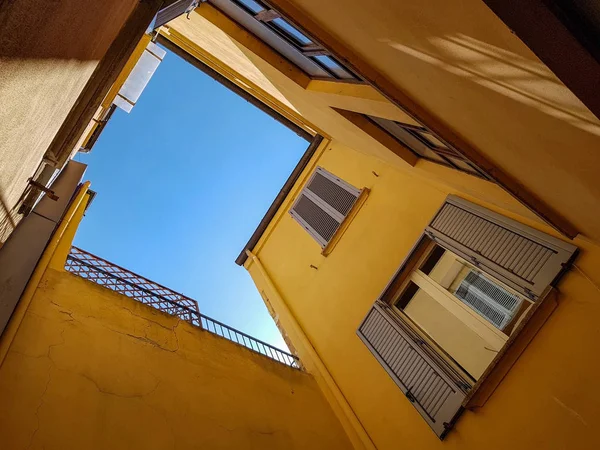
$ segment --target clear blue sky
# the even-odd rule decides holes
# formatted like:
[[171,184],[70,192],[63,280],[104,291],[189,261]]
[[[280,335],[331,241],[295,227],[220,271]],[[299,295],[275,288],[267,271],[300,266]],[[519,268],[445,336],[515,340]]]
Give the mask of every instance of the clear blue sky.
[[75,239],[75,245],[197,300],[203,313],[284,349],[283,341],[248,273],[234,261],[308,145],[304,140],[241,98],[173,54],[169,52],[130,114],[117,110],[90,154],[76,157],[88,165],[86,177],[98,194],[82,223]]

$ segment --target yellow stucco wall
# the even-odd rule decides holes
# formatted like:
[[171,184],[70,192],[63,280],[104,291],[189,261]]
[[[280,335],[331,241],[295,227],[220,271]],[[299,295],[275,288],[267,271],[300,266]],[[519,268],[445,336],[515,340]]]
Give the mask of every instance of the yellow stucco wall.
[[[366,6],[363,0],[276,0],[275,4],[292,4],[350,50],[355,58],[366,62],[423,107],[548,204],[575,224],[582,233],[598,241],[600,237],[600,217],[596,212],[600,197],[600,184],[596,169],[600,164],[600,122],[481,0],[422,0],[416,1],[375,0]],[[300,16],[295,18],[301,25],[304,19]]]
[[0,341],[0,449],[166,449],[350,449],[350,441],[311,374],[289,367],[157,310],[65,271],[64,264],[79,223],[87,205],[89,183],[85,183],[74,199],[43,255]]
[[221,338],[66,272],[48,269],[29,307],[0,371],[0,433],[3,449],[154,449],[177,448],[237,449],[315,449],[350,448],[342,429],[310,375],[275,362]]
[[0,243],[11,233],[20,218],[14,208],[27,185],[27,181],[34,173],[51,142],[101,59],[135,5],[135,0],[120,1],[114,0],[100,2],[75,0],[63,0],[56,2],[17,0],[0,3],[0,41],[2,45],[0,62]]
[[[572,269],[559,284],[559,305],[487,403],[476,412],[466,411],[444,442],[439,440],[356,335],[357,327],[436,211],[451,191],[438,184],[425,181],[334,141],[321,156],[317,155],[308,171],[318,164],[358,188],[368,187],[372,192],[330,255],[323,258],[319,245],[286,213],[293,194],[254,250],[265,272],[251,259],[246,265],[258,288],[269,299],[280,298],[289,312],[272,302],[278,322],[292,330],[289,336],[301,356],[308,361],[311,346],[324,366],[320,369],[333,377],[329,385],[337,386],[348,406],[378,449],[396,449],[406,444],[407,448],[492,449],[518,448],[571,449],[595,449],[596,431],[600,421],[600,396],[595,388],[600,362],[594,357],[600,350],[600,329],[597,319],[600,313],[600,291],[591,280],[600,280],[600,249],[582,238],[574,241],[582,250],[577,262],[578,269]],[[554,234],[550,229],[531,219],[458,192],[462,196],[536,228]],[[307,337],[310,345],[298,338],[297,328]],[[271,279],[271,287],[264,273]]]

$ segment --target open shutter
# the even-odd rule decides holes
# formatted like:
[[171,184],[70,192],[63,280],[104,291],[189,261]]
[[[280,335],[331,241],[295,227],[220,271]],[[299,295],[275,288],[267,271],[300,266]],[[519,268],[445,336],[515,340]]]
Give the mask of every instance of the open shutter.
[[534,300],[540,297],[549,285],[554,282],[577,251],[577,247],[486,209],[454,196],[449,196],[444,204],[425,231],[435,241],[473,263],[528,297]]
[[308,231],[322,247],[326,246],[358,198],[360,191],[319,166],[315,171],[291,208],[290,213],[294,219]]
[[166,7],[162,9],[157,13],[156,20],[154,26],[155,29],[167,23],[181,15],[191,10],[197,6],[199,2],[198,0],[177,0]]
[[461,411],[467,388],[458,378],[453,376],[450,367],[444,368],[444,363],[434,357],[435,351],[429,347],[427,343],[418,337],[413,330],[383,304],[376,302],[358,329],[357,334],[410,401],[438,436],[442,439],[450,428]]

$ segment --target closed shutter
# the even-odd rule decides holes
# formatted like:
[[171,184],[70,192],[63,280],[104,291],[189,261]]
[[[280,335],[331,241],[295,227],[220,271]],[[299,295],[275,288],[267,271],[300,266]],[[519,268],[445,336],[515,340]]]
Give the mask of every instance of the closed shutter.
[[356,201],[361,191],[320,167],[318,166],[289,212],[295,220],[308,231],[322,247],[326,246]]
[[177,0],[168,6],[160,10],[157,14],[154,26],[155,29],[167,23],[181,15],[191,10],[197,6],[199,2],[198,0]]
[[534,300],[540,297],[549,285],[554,282],[577,252],[577,247],[486,209],[454,196],[449,196],[426,230],[427,235],[442,245],[483,269],[519,292]]
[[458,415],[462,410],[462,403],[466,397],[466,390],[471,386],[466,386],[457,376],[453,376],[450,367],[444,368],[444,363],[434,357],[435,351],[429,347],[427,343],[419,338],[415,333],[400,317],[389,311],[386,306],[378,302],[372,308],[358,329],[357,334],[410,401],[438,436],[442,439],[451,427]]

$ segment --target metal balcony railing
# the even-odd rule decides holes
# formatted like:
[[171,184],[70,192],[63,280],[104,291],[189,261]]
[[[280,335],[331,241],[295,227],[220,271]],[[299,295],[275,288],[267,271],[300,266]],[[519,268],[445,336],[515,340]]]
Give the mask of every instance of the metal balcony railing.
[[169,314],[177,316],[186,321],[205,330],[229,340],[290,367],[301,368],[297,357],[200,313],[197,302],[186,296],[161,285],[90,253],[73,246],[67,258],[65,269],[70,272],[83,278],[160,310]]

